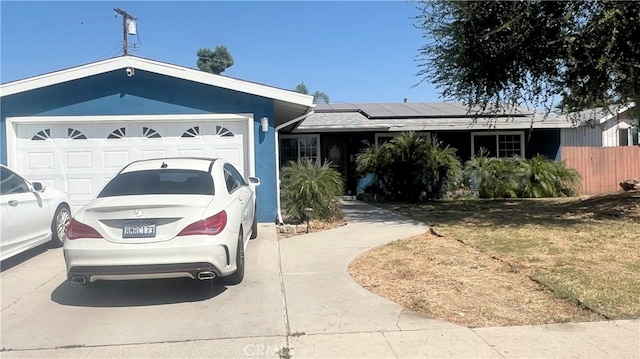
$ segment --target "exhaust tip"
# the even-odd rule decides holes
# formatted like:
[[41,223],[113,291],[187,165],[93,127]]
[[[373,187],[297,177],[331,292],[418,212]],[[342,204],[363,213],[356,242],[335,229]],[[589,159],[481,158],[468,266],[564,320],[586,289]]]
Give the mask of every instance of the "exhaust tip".
[[197,276],[199,280],[208,280],[213,279],[217,276],[212,272],[210,271],[206,271],[204,272],[199,272]]
[[86,283],[86,278],[83,276],[74,276],[69,280],[73,283],[84,284]]

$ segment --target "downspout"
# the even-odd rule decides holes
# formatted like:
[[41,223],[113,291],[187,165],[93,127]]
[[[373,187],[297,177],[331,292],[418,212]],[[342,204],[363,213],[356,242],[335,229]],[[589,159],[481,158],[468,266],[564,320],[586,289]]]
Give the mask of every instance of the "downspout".
[[277,224],[282,225],[283,223],[281,207],[280,172],[279,144],[279,130],[302,120],[310,115],[314,112],[314,107],[310,107],[306,113],[287,122],[279,126],[275,127],[275,146],[276,166],[275,170],[277,183],[276,189],[277,215]]

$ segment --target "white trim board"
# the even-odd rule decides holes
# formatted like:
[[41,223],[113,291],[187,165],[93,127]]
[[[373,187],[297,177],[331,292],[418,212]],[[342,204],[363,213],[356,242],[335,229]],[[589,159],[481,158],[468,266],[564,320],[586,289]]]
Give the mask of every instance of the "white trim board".
[[0,85],[0,93],[2,97],[31,90],[118,70],[125,70],[129,68],[151,72],[241,92],[310,107],[314,107],[313,96],[303,94],[293,91],[276,88],[265,85],[237,79],[221,75],[217,75],[189,68],[132,56],[121,56],[118,57],[58,71]]

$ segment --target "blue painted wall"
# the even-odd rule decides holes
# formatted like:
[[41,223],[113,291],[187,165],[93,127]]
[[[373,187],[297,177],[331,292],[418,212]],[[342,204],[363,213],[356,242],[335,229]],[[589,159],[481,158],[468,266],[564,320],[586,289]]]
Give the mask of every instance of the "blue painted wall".
[[[263,222],[273,222],[276,217],[275,139],[273,127],[274,116],[272,99],[220,88],[139,70],[132,77],[128,77],[123,69],[0,98],[0,162],[7,164],[6,129],[6,118],[20,116],[80,116],[103,115],[149,115],[172,114],[237,113],[254,113],[254,127],[256,174],[263,183],[258,188],[258,221]],[[264,115],[270,119],[271,130],[265,134],[260,130],[260,120]]]

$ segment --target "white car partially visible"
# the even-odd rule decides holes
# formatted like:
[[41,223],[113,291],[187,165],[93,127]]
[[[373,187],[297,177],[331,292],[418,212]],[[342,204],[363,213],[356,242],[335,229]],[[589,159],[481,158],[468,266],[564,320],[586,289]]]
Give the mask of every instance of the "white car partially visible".
[[222,159],[194,158],[162,158],[131,162],[115,175],[92,200],[73,217],[68,225],[64,253],[68,279],[73,283],[88,284],[100,280],[122,280],[184,277],[203,280],[219,277],[231,284],[240,283],[244,277],[244,253],[249,239],[257,237],[256,200],[255,188],[260,182],[256,177],[243,178],[234,166]]
[[52,188],[47,188],[39,182],[31,182],[21,176],[4,165],[0,165],[0,218],[1,222],[0,245],[0,260],[4,260],[47,242],[51,242],[55,246],[60,247],[65,239],[65,228],[71,216],[70,198],[65,192]]

